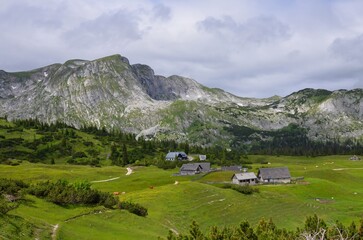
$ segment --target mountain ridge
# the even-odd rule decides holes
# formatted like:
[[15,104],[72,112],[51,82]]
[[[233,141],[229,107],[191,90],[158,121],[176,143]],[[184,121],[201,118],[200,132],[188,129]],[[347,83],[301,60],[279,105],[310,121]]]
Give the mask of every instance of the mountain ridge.
[[[127,58],[117,54],[89,61],[78,59],[69,60],[62,64],[54,64],[28,71],[10,73],[0,70],[0,115],[13,119],[36,118],[47,123],[61,121],[79,128],[83,126],[91,125],[112,130],[120,130],[137,134],[141,137],[186,141],[207,146],[217,144],[228,146],[236,136],[226,129],[232,126],[242,126],[261,131],[274,131],[295,124],[307,130],[307,135],[311,140],[344,139],[363,140],[363,89],[329,91],[322,89],[303,89],[283,97],[275,96],[268,98],[245,98],[233,95],[221,89],[209,88],[192,79],[174,75],[167,77],[156,75],[151,67],[143,64],[131,64]],[[244,144],[251,141],[252,136],[247,138]]]

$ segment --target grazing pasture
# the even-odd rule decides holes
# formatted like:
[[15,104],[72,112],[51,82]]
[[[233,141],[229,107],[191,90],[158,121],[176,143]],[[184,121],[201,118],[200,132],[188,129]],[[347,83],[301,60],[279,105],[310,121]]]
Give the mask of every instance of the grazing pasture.
[[[231,181],[232,172],[214,172],[201,176],[172,176],[179,169],[164,170],[153,167],[132,167],[132,174],[126,175],[128,169],[120,167],[95,167],[58,164],[52,165],[28,163],[24,160],[19,166],[0,165],[1,178],[20,179],[30,183],[47,180],[55,181],[59,179],[65,179],[71,182],[88,180],[95,189],[108,192],[119,192],[119,199],[141,204],[148,209],[148,217],[140,217],[123,210],[115,209],[111,210],[101,207],[79,206],[62,207],[28,195],[25,202],[5,216],[0,216],[2,224],[9,220],[14,223],[4,228],[0,234],[5,237],[16,230],[17,223],[24,231],[24,239],[34,239],[35,235],[42,239],[51,239],[52,233],[59,239],[155,239],[166,236],[169,230],[180,233],[187,231],[192,220],[196,220],[204,231],[214,225],[236,225],[243,220],[248,220],[253,226],[262,218],[272,218],[279,228],[293,229],[301,227],[306,217],[316,214],[331,225],[337,219],[347,225],[353,220],[357,222],[363,215],[363,161],[350,161],[348,156],[331,156],[311,158],[303,157],[249,156],[250,170],[256,172],[261,167],[270,167],[287,166],[293,178],[301,177],[296,183],[283,185],[259,185],[259,193],[244,195],[233,190],[220,188],[220,183]],[[268,164],[261,164],[261,157],[265,160]]]

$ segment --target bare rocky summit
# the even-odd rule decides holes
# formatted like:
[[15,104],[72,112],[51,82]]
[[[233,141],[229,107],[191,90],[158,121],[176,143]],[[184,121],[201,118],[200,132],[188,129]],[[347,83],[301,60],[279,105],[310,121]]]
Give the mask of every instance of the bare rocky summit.
[[[344,139],[363,140],[363,89],[329,91],[318,89],[305,89],[291,94],[285,97],[273,97],[265,99],[241,98],[219,89],[208,88],[191,79],[178,76],[165,77],[156,75],[149,66],[138,64],[130,65],[129,60],[119,54],[91,61],[81,60],[70,60],[62,64],[55,64],[30,71],[11,73],[0,70],[0,114],[11,119],[20,119],[35,118],[48,123],[58,121],[64,122],[78,128],[89,125],[132,132],[141,136],[162,139],[173,139],[206,145],[215,144],[228,145],[234,134],[228,129],[234,126],[242,126],[252,130],[265,131],[274,131],[294,124],[306,129],[307,135],[311,140]],[[256,138],[260,134],[250,133],[250,138]]]

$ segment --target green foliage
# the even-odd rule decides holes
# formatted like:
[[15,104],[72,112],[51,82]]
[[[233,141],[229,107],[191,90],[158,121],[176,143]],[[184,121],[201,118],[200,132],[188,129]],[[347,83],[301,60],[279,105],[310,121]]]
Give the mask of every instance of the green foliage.
[[209,232],[205,234],[201,231],[198,224],[194,221],[192,223],[189,228],[189,234],[183,235],[184,234],[176,235],[170,230],[167,239],[170,240],[196,239],[203,240],[223,240],[221,239],[235,240],[239,239],[244,240],[256,240],[260,239],[265,240],[275,240],[280,239],[284,240],[307,239],[363,239],[359,231],[353,222],[347,229],[343,224],[338,221],[333,225],[329,227],[320,219],[315,215],[312,217],[308,217],[305,222],[305,228],[302,230],[298,228],[294,231],[288,231],[285,229],[279,229],[275,224],[272,219],[268,221],[261,219],[255,228],[251,227],[248,221],[243,221],[239,226],[231,227],[222,227],[221,229],[216,226],[212,226],[209,230]]
[[[6,240],[10,239],[13,240],[27,240],[42,239],[46,239],[46,238],[37,238],[40,237],[39,230],[43,226],[36,226],[32,223],[25,220],[17,216],[12,216],[14,215],[8,214],[4,215],[0,213],[0,238]],[[35,231],[35,229],[38,230],[38,231]]]
[[76,152],[74,153],[73,153],[72,157],[75,158],[85,158],[88,156],[83,152]]
[[20,180],[15,180],[11,179],[1,178],[0,181],[0,194],[7,194],[16,195],[20,194],[21,190],[25,189],[29,187],[29,185],[24,182]]
[[160,168],[165,170],[170,169],[174,169],[178,167],[181,167],[183,163],[182,161],[177,160],[171,161],[167,161],[163,159],[162,159],[156,163],[156,166]]
[[118,206],[119,209],[123,209],[129,211],[131,213],[135,214],[139,216],[145,217],[149,214],[148,213],[147,209],[139,204],[130,202],[131,201],[123,201],[119,203]]
[[[94,126],[86,126],[78,130],[59,122],[49,124],[41,123],[37,119],[17,120],[11,123],[6,120],[0,118],[0,141],[0,162],[8,164],[15,164],[11,159],[48,163],[53,159],[58,163],[67,163],[77,165],[103,166],[108,165],[124,166],[128,164],[147,165],[156,165],[164,169],[179,167],[172,164],[159,162],[167,152],[182,150],[186,152],[207,155],[209,161],[220,165],[243,164],[252,163],[247,158],[247,153],[258,154],[258,153],[274,155],[301,155],[312,156],[341,153],[358,155],[363,153],[363,148],[360,142],[348,141],[343,143],[335,142],[317,143],[309,141],[306,136],[306,130],[301,128],[297,124],[292,124],[283,129],[271,132],[258,131],[245,127],[240,127],[232,125],[230,129],[236,137],[232,142],[232,148],[228,150],[224,147],[220,146],[202,147],[184,142],[179,143],[171,140],[158,141],[154,140],[135,139],[135,135],[123,133],[116,130],[109,132],[104,128],[98,128]],[[265,139],[272,139],[271,141],[261,142],[249,138],[256,132]],[[207,127],[198,121],[190,125],[196,127]],[[244,141],[252,141],[250,146],[244,145]]]
[[220,187],[227,189],[231,189],[234,190],[243,194],[249,195],[254,193],[258,193],[260,189],[252,187],[248,185],[244,185],[230,184],[224,184]]
[[18,200],[22,198],[24,194],[24,189],[28,188],[28,185],[22,181],[2,178],[1,180],[0,178],[0,214],[6,214],[7,212],[16,208],[20,205]]
[[[231,181],[232,172],[214,172],[199,179],[190,176],[180,177],[171,175],[178,170],[162,170],[153,166],[133,168],[134,174],[125,175],[127,169],[113,166],[100,168],[92,168],[88,166],[71,166],[57,161],[57,165],[35,164],[24,161],[18,166],[0,165],[0,172],[3,177],[21,179],[35,183],[48,179],[53,182],[61,177],[72,183],[81,183],[86,179],[94,181],[120,177],[112,181],[93,183],[91,188],[107,192],[126,192],[118,197],[123,201],[137,202],[148,209],[148,216],[144,218],[125,211],[113,210],[103,210],[103,206],[87,205],[55,205],[42,199],[27,195],[18,208],[9,211],[7,216],[19,216],[36,225],[35,232],[39,229],[39,221],[45,224],[44,232],[51,232],[52,225],[59,223],[60,227],[57,232],[57,239],[119,239],[121,235],[123,239],[155,239],[159,236],[166,236],[169,229],[182,235],[189,235],[188,227],[193,219],[199,223],[199,228],[205,237],[211,238],[211,226],[217,226],[214,239],[233,239],[237,234],[241,220],[246,219],[256,236],[256,227],[263,216],[268,224],[270,217],[280,232],[277,239],[302,239],[300,235],[304,232],[304,219],[314,213],[323,218],[330,229],[335,224],[335,220],[341,221],[347,229],[354,219],[356,225],[353,229],[359,229],[361,225],[359,221],[361,205],[361,190],[362,178],[361,161],[349,161],[349,156],[335,156],[311,158],[305,157],[248,156],[253,172],[262,166],[255,160],[262,157],[269,162],[271,167],[288,166],[292,175],[306,177],[301,183],[275,186],[257,186],[259,194],[246,195],[205,183]],[[49,234],[38,239],[51,239]],[[2,232],[5,226],[10,226],[6,223],[0,226]],[[342,168],[347,170],[335,171],[331,169]],[[73,216],[75,220],[65,221]],[[317,196],[323,201],[316,201]],[[286,238],[285,235],[296,237]],[[117,145],[120,150],[123,145]],[[297,236],[297,226],[300,230]],[[232,236],[230,229],[234,229]]]
[[86,182],[79,182],[72,184],[68,183],[68,181],[61,179],[54,183],[49,181],[43,182],[38,183],[30,186],[28,192],[32,195],[42,198],[44,198],[48,201],[61,205],[76,204],[80,204],[103,205],[109,208],[117,204],[117,201],[113,195],[109,193],[103,193],[97,190],[91,189],[91,185]]
[[312,216],[307,217],[306,221],[305,222],[304,230],[308,232],[318,232],[322,229],[325,229],[327,227],[326,223],[315,214]]
[[[361,142],[357,141],[340,142],[340,141],[334,139],[323,142],[310,140],[307,135],[307,129],[301,127],[297,124],[290,124],[284,128],[272,131],[265,131],[232,124],[230,127],[226,127],[225,130],[229,132],[234,136],[231,145],[234,149],[243,148],[250,154],[277,155],[312,156],[343,154],[356,154],[358,155],[363,153],[363,147]],[[245,143],[249,143],[247,148]]]

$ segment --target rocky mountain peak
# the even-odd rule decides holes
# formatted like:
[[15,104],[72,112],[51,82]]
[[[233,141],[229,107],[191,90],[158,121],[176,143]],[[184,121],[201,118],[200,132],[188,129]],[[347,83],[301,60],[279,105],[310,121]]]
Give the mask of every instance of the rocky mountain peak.
[[0,71],[0,116],[7,115],[9,119],[23,118],[36,118],[45,122],[61,121],[76,127],[87,125],[93,125],[135,133],[139,136],[151,136],[162,139],[188,140],[192,143],[207,145],[218,143],[228,145],[233,138],[242,134],[228,129],[252,129],[251,138],[262,137],[257,131],[275,131],[295,123],[306,130],[310,139],[343,138],[363,139],[363,89],[330,91],[322,89],[304,89],[283,97],[276,96],[264,99],[242,98],[219,89],[208,88],[191,79],[175,75],[167,77],[156,75],[151,67],[141,64],[130,64],[126,57],[117,54],[90,61],[77,59],[70,60],[62,64],[55,64],[29,71],[12,73]]

